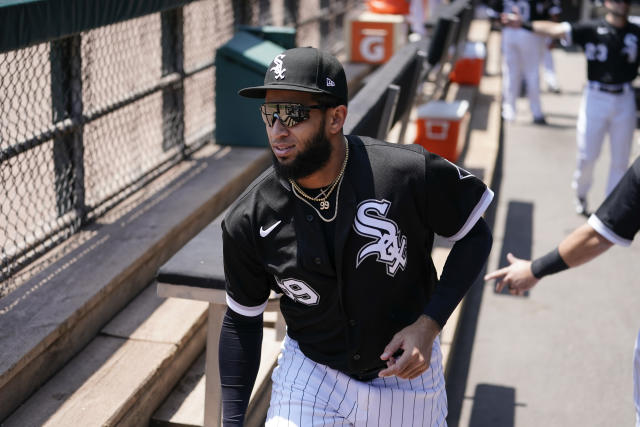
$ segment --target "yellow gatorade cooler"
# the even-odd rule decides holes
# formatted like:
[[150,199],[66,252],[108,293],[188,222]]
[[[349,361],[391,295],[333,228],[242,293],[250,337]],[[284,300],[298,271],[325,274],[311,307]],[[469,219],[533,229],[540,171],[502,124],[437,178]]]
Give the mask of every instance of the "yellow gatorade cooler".
[[384,63],[400,48],[406,43],[407,23],[404,15],[382,14],[363,12],[349,17],[345,26],[345,38],[347,50],[347,59],[352,62],[369,63]]
[[466,42],[462,56],[456,61],[454,68],[449,77],[451,81],[460,84],[475,85],[475,86],[479,85],[483,73],[486,54],[486,48],[484,44],[480,42]]
[[462,123],[466,123],[467,112],[469,107],[468,101],[464,100],[450,102],[442,101],[431,101],[425,104],[418,106],[417,110],[416,135],[415,143],[421,145],[429,151],[439,155],[453,162],[457,160],[459,154],[462,148],[464,135]]

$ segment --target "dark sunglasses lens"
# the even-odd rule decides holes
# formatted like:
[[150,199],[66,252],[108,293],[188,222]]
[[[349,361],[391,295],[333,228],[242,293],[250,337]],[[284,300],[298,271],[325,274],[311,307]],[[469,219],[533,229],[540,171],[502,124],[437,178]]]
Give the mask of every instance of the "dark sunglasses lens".
[[276,119],[279,119],[286,127],[291,127],[309,118],[308,110],[302,104],[288,104],[266,103],[261,106],[261,113],[266,124],[270,127],[274,124]]

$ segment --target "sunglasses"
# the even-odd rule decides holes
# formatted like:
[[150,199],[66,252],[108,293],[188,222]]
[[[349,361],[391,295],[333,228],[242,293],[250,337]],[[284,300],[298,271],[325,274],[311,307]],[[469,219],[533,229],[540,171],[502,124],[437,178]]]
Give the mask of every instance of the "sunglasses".
[[325,109],[329,107],[322,105],[311,105],[307,106],[296,103],[265,103],[260,106],[260,110],[263,120],[267,126],[272,127],[277,119],[286,127],[292,127],[310,118],[310,109]]

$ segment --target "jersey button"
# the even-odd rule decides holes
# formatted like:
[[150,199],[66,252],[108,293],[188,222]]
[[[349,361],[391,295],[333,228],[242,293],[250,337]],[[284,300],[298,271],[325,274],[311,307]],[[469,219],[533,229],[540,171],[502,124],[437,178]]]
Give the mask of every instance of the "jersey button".
[[355,327],[357,325],[357,321],[353,319],[349,320],[349,325],[353,327]]
[[306,214],[306,219],[308,222],[312,222],[313,220],[313,215],[309,214],[307,216]]
[[322,263],[322,259],[320,257],[316,257],[314,258],[314,262],[316,265],[320,265]]
[[360,360],[360,355],[356,353],[356,354],[353,355],[353,360]]

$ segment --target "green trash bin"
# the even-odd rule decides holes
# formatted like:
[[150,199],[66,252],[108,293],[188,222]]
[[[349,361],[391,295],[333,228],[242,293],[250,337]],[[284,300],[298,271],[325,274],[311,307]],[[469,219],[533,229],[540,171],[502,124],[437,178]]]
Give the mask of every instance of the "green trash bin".
[[290,49],[296,47],[296,28],[275,26],[251,26],[243,25],[238,27],[238,30],[248,32],[255,36],[272,42],[283,47],[285,49]]
[[275,56],[286,50],[284,47],[245,31],[239,31],[224,45],[217,49],[215,61],[216,69],[215,117],[216,129],[216,143],[224,145],[260,146],[267,146],[268,142],[263,121],[260,116],[259,107],[264,100],[244,98],[238,95],[238,90],[245,87],[261,85],[268,67]]

